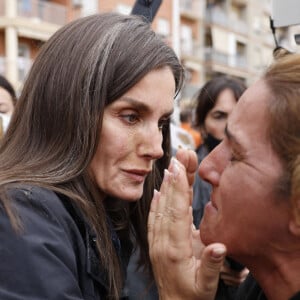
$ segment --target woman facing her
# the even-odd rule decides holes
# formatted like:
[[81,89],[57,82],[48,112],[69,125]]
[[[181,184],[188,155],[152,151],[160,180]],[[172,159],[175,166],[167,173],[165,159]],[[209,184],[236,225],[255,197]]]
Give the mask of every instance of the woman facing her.
[[117,299],[121,297],[126,267],[132,248],[130,236],[134,236],[141,252],[140,261],[146,266],[150,267],[147,238],[147,216],[154,188],[159,189],[164,171],[170,159],[169,118],[173,111],[173,99],[183,83],[183,70],[174,52],[150,28],[140,17],[124,16],[111,13],[86,17],[68,24],[55,33],[43,47],[33,65],[0,148],[0,187],[2,208],[0,218],[0,299]]
[[[300,300],[300,279],[299,275],[300,261],[300,162],[299,158],[300,148],[300,88],[300,55],[295,53],[278,57],[267,69],[261,78],[245,91],[228,120],[226,127],[226,137],[203,161],[198,170],[199,174],[213,186],[210,202],[206,205],[203,219],[200,227],[202,240],[205,244],[218,241],[226,245],[228,255],[248,267],[251,273],[240,288],[236,299],[265,299],[279,300],[283,299]],[[162,299],[204,299],[199,289],[201,282],[198,271],[202,264],[198,259],[200,251],[194,247],[194,230],[192,226],[190,182],[184,180],[196,167],[191,168],[189,162],[185,167],[170,168],[162,184],[160,191],[153,198],[149,220],[149,239],[151,258],[155,263],[154,270],[158,282],[164,283],[159,286]],[[158,220],[157,215],[164,216]]]

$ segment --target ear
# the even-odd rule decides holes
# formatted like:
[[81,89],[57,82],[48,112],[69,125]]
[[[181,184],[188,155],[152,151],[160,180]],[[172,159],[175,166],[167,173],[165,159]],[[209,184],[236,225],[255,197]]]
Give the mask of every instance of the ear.
[[293,210],[290,222],[289,223],[289,229],[292,234],[298,237],[300,237],[300,199],[293,199],[293,203],[292,208]]

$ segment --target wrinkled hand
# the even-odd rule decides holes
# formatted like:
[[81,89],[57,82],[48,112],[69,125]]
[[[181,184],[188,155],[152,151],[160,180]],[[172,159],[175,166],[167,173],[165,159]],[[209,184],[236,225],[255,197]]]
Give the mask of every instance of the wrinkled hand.
[[160,191],[155,191],[151,206],[148,222],[148,236],[151,260],[160,298],[165,300],[188,299],[209,300],[214,299],[218,283],[220,270],[224,262],[226,249],[224,245],[215,243],[205,247],[201,242],[199,232],[193,229],[191,201],[192,203],[192,186],[195,172],[197,169],[197,158],[195,152],[188,150],[178,150],[176,157],[177,159],[172,158],[171,164],[165,174],[163,182]]

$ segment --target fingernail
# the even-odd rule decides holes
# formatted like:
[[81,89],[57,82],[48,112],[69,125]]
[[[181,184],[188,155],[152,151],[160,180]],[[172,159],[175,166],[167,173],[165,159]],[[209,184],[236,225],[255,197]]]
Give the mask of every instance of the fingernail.
[[158,191],[155,189],[154,188],[152,201],[158,201],[159,199],[159,195],[160,195],[159,191]]
[[170,176],[170,172],[166,169],[164,171],[164,179],[167,183],[169,180]]
[[176,179],[179,173],[179,171],[180,169],[178,160],[174,157],[171,158],[171,163],[170,168],[171,166],[171,172],[173,173],[174,177],[174,179]]
[[225,247],[219,246],[217,247],[216,247],[212,249],[212,253],[211,254],[213,258],[219,259],[223,257],[226,251]]

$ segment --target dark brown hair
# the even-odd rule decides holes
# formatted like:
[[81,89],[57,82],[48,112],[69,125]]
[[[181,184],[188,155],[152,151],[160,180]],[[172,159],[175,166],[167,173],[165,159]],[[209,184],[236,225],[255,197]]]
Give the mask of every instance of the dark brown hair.
[[196,104],[195,126],[202,127],[204,126],[205,119],[208,113],[215,105],[217,101],[218,97],[223,90],[228,89],[232,90],[236,101],[238,100],[246,88],[245,84],[240,80],[227,76],[218,76],[206,82],[196,95],[195,98],[197,105]]
[[[111,242],[111,238],[106,222],[107,209],[99,192],[89,176],[87,170],[98,146],[104,108],[125,93],[150,71],[167,66],[172,70],[178,93],[183,83],[183,70],[173,50],[152,31],[149,24],[139,17],[108,13],[82,18],[68,24],[55,33],[43,47],[33,65],[25,84],[9,128],[0,149],[0,181],[2,189],[8,185],[25,182],[48,188],[68,196],[83,212],[91,225],[101,237],[101,246],[97,244],[101,260],[107,270],[110,284],[110,298],[115,299],[119,298],[122,283],[120,266]],[[170,149],[169,128],[163,131],[163,142],[164,156],[155,163],[152,174],[146,179],[143,197],[137,203],[119,205],[118,200],[114,198],[115,208],[110,207],[113,225],[121,231],[132,226],[134,234],[140,247],[143,263],[149,265],[146,222],[153,189],[160,187],[163,169],[167,167],[170,157]],[[124,216],[122,222],[118,222],[120,215]]]

